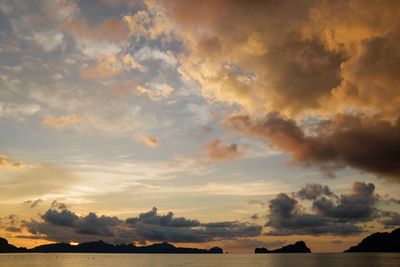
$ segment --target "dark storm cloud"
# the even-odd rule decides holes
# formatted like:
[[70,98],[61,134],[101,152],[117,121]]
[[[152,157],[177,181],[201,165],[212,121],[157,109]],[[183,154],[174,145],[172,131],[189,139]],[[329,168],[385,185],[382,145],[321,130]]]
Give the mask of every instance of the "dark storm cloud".
[[76,214],[68,210],[63,210],[60,212],[56,210],[49,209],[41,216],[44,220],[44,221],[53,225],[68,226],[74,226],[78,224],[79,218]]
[[179,242],[204,242],[222,239],[230,239],[238,237],[246,237],[257,236],[261,234],[261,227],[257,225],[232,221],[208,223],[202,223],[197,220],[190,220],[182,217],[174,218],[174,216],[171,212],[166,215],[159,215],[156,208],[154,208],[149,212],[140,214],[138,217],[133,218],[129,218],[125,221],[134,228],[137,237],[142,240],[160,241]]
[[200,226],[200,222],[197,220],[189,220],[183,217],[174,218],[174,213],[170,212],[166,215],[158,215],[157,212],[157,208],[153,207],[154,208],[150,211],[145,213],[141,213],[138,217],[130,218],[126,219],[126,223],[129,224],[135,225],[141,223],[142,223],[150,225],[155,225],[173,227],[193,227]]
[[336,202],[333,200],[323,197],[313,202],[313,207],[317,214],[326,217],[336,218],[339,220],[355,220],[357,221],[370,220],[378,216],[378,212],[376,205],[379,199],[374,193],[375,187],[372,183],[366,184],[367,183],[354,182],[351,194],[345,195],[341,195]]
[[280,193],[277,197],[271,200],[269,205],[270,213],[268,216],[269,221],[265,225],[273,229],[266,234],[269,235],[276,235],[280,236],[291,235],[319,235],[323,234],[342,235],[352,235],[360,233],[362,231],[361,227],[355,225],[350,223],[340,223],[333,219],[313,214],[305,213],[296,199],[290,197],[286,194]]
[[304,165],[315,165],[320,166],[322,170],[331,171],[335,168],[348,166],[398,180],[400,179],[400,117],[392,123],[385,120],[367,118],[361,115],[337,115],[331,120],[317,122],[317,126],[314,125],[312,134],[306,134],[301,126],[293,120],[276,113],[270,113],[261,120],[254,120],[248,116],[235,116],[230,118],[225,125],[236,130],[242,134],[261,139],[267,143],[291,154],[294,162]]
[[[375,192],[375,186],[371,183],[354,182],[350,193],[337,196],[326,186],[315,184],[311,185],[307,185],[291,197],[283,192],[279,194],[269,202],[269,212],[267,225],[271,230],[266,234],[271,235],[291,235],[295,234],[304,235],[319,235],[323,234],[340,235],[352,235],[360,233],[364,229],[359,225],[364,222],[368,222],[383,217],[387,219],[380,221],[385,226],[398,223],[396,213],[384,211],[377,207],[381,199]],[[298,199],[308,200],[312,202],[311,210],[307,211]],[[306,194],[307,189],[312,193]]]
[[94,213],[90,213],[85,216],[79,216],[68,210],[59,211],[50,209],[42,215],[43,221],[41,222],[33,220],[22,223],[30,233],[37,235],[43,235],[46,239],[61,242],[79,241],[77,242],[90,241],[96,239],[104,239],[110,242],[127,243],[137,241],[142,243],[148,241],[185,242],[206,242],[210,241],[234,239],[240,237],[247,237],[260,236],[262,227],[258,225],[233,221],[206,223],[181,217],[174,217],[174,213],[170,212],[165,215],[159,215],[155,207],[151,211],[139,214],[139,216],[121,220],[116,217],[104,216],[99,216]]

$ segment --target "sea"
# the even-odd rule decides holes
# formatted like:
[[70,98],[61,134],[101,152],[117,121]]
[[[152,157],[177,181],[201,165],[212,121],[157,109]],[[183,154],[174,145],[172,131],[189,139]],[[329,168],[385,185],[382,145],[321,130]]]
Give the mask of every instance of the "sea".
[[127,267],[146,266],[156,267],[160,266],[189,267],[198,267],[202,266],[219,267],[225,267],[248,266],[256,267],[260,266],[305,267],[328,267],[332,266],[349,267],[386,267],[400,267],[400,253],[368,253],[330,254],[326,253],[320,254],[316,253],[310,254],[70,254],[64,253],[60,254],[56,253],[46,254],[22,254],[0,254],[0,267],[82,267],[86,266],[107,267]]

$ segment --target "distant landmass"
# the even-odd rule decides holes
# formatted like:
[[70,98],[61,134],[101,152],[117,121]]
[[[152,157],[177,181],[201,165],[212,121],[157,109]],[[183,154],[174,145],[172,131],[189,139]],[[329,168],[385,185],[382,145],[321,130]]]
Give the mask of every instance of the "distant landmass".
[[255,253],[311,253],[311,250],[306,246],[305,242],[301,241],[299,241],[294,244],[291,244],[278,249],[272,250],[268,250],[268,249],[264,247],[255,249]]
[[400,252],[400,227],[390,233],[386,232],[380,233],[380,232],[372,234],[362,240],[359,244],[348,249],[344,251],[345,253],[354,252]]
[[126,244],[116,245],[108,244],[101,240],[94,242],[82,243],[77,245],[73,245],[66,243],[57,243],[38,246],[31,249],[23,248],[19,248],[13,245],[9,244],[7,240],[3,238],[0,238],[0,253],[76,253],[144,253],[177,254],[206,254],[204,253],[222,254],[223,250],[217,246],[210,249],[186,248],[176,247],[173,245],[165,242],[163,243],[158,243],[147,246],[136,246],[132,244],[124,245]]
[[3,238],[0,237],[0,253],[12,253],[23,252],[27,252],[27,249],[25,248],[19,248],[13,245],[9,244],[7,240]]

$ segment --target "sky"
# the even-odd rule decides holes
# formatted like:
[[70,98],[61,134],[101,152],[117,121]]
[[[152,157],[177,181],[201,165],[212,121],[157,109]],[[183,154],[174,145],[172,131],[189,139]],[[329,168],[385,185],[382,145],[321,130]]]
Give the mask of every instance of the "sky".
[[0,0],[0,235],[16,245],[30,247],[52,242],[75,243],[100,240],[116,244],[129,243],[140,245],[166,241],[176,245],[204,248],[219,246],[232,253],[252,253],[255,247],[276,248],[303,239],[314,252],[338,252],[356,244],[368,234],[379,231],[390,231],[400,226],[400,16],[400,3],[396,1],[274,1],[207,0],[201,1],[169,0],[104,0],[94,1],[72,0],[40,0],[24,1]]

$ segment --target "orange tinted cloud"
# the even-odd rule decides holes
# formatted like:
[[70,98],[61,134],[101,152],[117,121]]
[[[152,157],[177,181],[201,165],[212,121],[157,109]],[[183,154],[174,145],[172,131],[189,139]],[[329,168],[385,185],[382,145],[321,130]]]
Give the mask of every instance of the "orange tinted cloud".
[[50,115],[45,116],[42,121],[43,124],[52,128],[59,130],[63,130],[68,127],[79,124],[83,123],[84,119],[80,115],[74,114],[73,115],[61,116],[58,117]]
[[214,139],[205,144],[204,147],[205,150],[204,153],[197,157],[197,160],[202,163],[208,163],[218,161],[231,161],[238,158],[242,157],[245,153],[245,149],[240,148],[236,143],[226,144],[222,142],[222,141],[218,139]]
[[393,123],[377,118],[371,118],[359,115],[336,115],[333,119],[318,123],[316,128],[308,134],[296,121],[283,117],[277,113],[272,113],[260,120],[255,120],[247,116],[233,116],[226,122],[226,126],[234,129],[244,135],[264,140],[268,145],[272,145],[292,155],[293,162],[304,165],[315,165],[320,166],[322,170],[329,172],[337,168],[348,166],[398,180],[400,179],[400,117]]
[[156,88],[148,89],[142,86],[138,85],[136,86],[135,90],[138,94],[142,94],[147,96],[150,99],[154,101],[157,101],[163,98],[165,98],[169,96],[173,91],[173,88],[166,84],[165,85],[161,85]]
[[[179,70],[182,75],[199,82],[203,95],[210,101],[239,104],[245,117],[230,120],[229,126],[238,129],[241,134],[263,139],[270,144],[293,156],[294,161],[307,165],[316,164],[322,168],[348,166],[388,177],[400,178],[399,165],[400,155],[394,151],[399,151],[398,126],[400,111],[400,76],[398,72],[400,60],[400,4],[396,1],[256,1],[249,3],[238,0],[212,1],[178,1],[164,1],[167,15],[177,26],[185,49],[179,56]],[[300,122],[311,117],[319,119],[312,125]]]
[[121,41],[128,40],[129,36],[128,28],[125,23],[117,19],[109,19],[98,25],[91,27],[82,20],[76,19],[71,21],[64,24],[64,29],[75,38],[81,38],[97,40],[106,40]]
[[14,161],[10,159],[6,156],[2,155],[0,155],[0,168],[13,169],[18,169],[23,168],[24,165],[22,163]]
[[158,146],[158,140],[154,137],[149,136],[145,135],[138,135],[134,137],[134,140],[137,142],[142,143],[148,146],[153,148]]
[[99,59],[95,66],[86,70],[81,73],[81,77],[89,79],[96,78],[104,78],[111,77],[119,75],[123,70],[127,71],[133,69],[141,69],[142,65],[137,62],[132,55],[128,54],[122,56],[118,56],[111,54],[106,55]]

